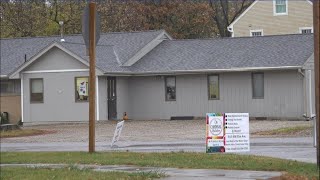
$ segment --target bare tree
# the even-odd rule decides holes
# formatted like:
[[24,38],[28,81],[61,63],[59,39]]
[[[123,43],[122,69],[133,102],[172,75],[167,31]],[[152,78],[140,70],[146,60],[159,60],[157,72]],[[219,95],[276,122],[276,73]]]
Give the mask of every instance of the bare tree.
[[219,32],[218,32],[221,37],[229,37],[230,33],[227,29],[227,28],[235,19],[237,17],[247,8],[250,6],[253,1],[254,0],[208,0],[209,2],[210,7],[212,8],[215,13],[213,13],[212,19],[215,23]]

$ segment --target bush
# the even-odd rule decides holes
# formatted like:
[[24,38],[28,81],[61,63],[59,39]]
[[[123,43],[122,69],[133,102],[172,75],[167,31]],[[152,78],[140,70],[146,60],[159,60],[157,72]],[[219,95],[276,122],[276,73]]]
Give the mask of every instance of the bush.
[[23,126],[23,123],[21,119],[20,119],[18,123],[19,126]]
[[2,112],[0,114],[0,120],[1,118],[0,124],[8,124],[9,122],[8,113]]

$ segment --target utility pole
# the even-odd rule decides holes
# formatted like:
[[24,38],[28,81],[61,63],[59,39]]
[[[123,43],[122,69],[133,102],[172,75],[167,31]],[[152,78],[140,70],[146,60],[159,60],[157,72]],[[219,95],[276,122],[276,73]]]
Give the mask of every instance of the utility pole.
[[319,84],[320,86],[319,79],[320,81],[319,72],[319,66],[320,58],[319,54],[320,48],[320,44],[319,46],[320,41],[319,39],[320,33],[319,28],[320,30],[320,24],[319,20],[320,14],[319,16],[320,8],[320,4],[319,0],[314,0],[313,3],[313,9],[314,37],[314,61],[315,81],[315,87],[316,101],[315,99],[316,105],[316,126],[317,152],[317,166],[319,170],[320,161],[319,152],[319,137],[320,113],[320,106],[319,101],[320,103],[320,98],[319,93],[320,89]]
[[95,114],[96,104],[95,106],[96,101],[95,97],[96,91],[95,89],[96,85],[96,81],[95,83],[96,77],[95,69],[96,65],[95,61],[96,51],[96,3],[92,0],[91,0],[89,4],[89,56],[90,62],[89,83],[89,89],[90,87],[89,94],[89,153],[91,153],[95,152],[95,119],[96,119]]

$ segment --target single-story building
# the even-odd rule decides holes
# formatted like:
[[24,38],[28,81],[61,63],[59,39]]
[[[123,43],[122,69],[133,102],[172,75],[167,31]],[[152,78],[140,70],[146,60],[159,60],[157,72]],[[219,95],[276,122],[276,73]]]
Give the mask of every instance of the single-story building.
[[[157,31],[107,33],[101,35],[96,51],[96,82],[97,89],[96,112],[97,120],[122,119],[123,113],[127,112],[130,119],[169,119],[175,117],[185,116],[204,117],[206,112],[249,112],[251,117],[284,118],[302,119],[304,115],[309,116],[314,112],[313,56],[313,35],[283,35],[256,37],[176,40],[163,30]],[[23,123],[61,122],[78,121],[88,121],[88,95],[89,67],[87,51],[81,35],[66,36],[62,42],[59,36],[5,39],[1,39],[1,111],[10,111],[10,94],[14,94],[18,105],[13,109],[19,109]]]

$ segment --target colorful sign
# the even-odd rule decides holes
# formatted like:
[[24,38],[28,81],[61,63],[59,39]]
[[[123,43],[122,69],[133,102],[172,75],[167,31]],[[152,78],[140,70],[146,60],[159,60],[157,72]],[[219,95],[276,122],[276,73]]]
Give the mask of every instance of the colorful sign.
[[113,147],[115,143],[119,141],[120,135],[122,131],[124,125],[124,121],[120,121],[122,122],[118,122],[115,130],[113,138],[111,143],[111,147]]
[[239,152],[250,151],[249,128],[249,113],[207,113],[206,116],[206,153],[221,152]]

